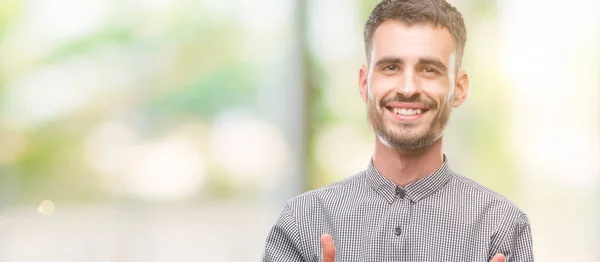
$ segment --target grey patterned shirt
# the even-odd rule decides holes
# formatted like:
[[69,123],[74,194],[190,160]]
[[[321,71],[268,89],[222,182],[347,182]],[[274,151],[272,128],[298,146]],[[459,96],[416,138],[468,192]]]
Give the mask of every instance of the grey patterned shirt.
[[312,262],[321,260],[320,234],[330,233],[334,240],[336,251],[336,261],[342,262],[359,261],[379,262],[392,261],[488,261],[497,253],[506,254],[506,261],[533,261],[531,232],[527,216],[517,207],[502,196],[479,184],[450,170],[444,157],[444,163],[438,170],[426,177],[402,188],[380,175],[370,161],[367,169],[344,180],[322,188],[307,192],[289,200],[267,238],[262,262]]

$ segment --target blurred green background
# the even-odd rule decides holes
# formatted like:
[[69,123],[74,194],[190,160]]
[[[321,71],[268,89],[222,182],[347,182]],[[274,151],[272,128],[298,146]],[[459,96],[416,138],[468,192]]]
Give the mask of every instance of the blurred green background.
[[[358,70],[364,59],[361,29],[376,1],[358,0],[149,0],[1,0],[0,5],[0,261],[258,261],[267,232],[287,199],[304,191],[342,179],[366,167],[372,152],[373,139],[357,87]],[[591,0],[573,0],[567,4],[539,1],[450,0],[463,14],[469,32],[463,67],[470,73],[471,89],[466,104],[454,112],[445,136],[445,151],[453,169],[507,196],[528,213],[532,224],[535,250],[538,261],[600,261],[599,193],[600,189],[600,92],[600,4]]]

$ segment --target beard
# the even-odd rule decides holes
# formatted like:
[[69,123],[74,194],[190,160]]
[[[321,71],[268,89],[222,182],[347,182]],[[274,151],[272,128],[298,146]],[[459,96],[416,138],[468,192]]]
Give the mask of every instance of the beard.
[[[424,99],[418,96],[408,98],[399,93],[394,96],[391,96],[382,100],[377,107],[374,97],[369,96],[367,106],[368,120],[374,132],[383,144],[396,150],[402,152],[417,152],[429,148],[442,137],[444,129],[449,119],[451,108],[447,106],[443,108],[439,108],[436,102],[430,99]],[[386,112],[385,105],[390,102],[406,102],[419,104],[429,109],[424,114],[418,123],[398,123],[392,122],[385,116]],[[425,122],[427,118],[432,118],[427,122]],[[378,107],[382,110],[376,110]]]

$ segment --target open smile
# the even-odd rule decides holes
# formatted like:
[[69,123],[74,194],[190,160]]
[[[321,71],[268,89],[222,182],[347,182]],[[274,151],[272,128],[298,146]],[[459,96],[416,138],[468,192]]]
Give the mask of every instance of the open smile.
[[425,113],[429,111],[429,108],[426,108],[420,105],[410,104],[398,104],[396,105],[392,104],[385,107],[392,117],[397,120],[404,121],[409,121],[416,120],[422,117]]

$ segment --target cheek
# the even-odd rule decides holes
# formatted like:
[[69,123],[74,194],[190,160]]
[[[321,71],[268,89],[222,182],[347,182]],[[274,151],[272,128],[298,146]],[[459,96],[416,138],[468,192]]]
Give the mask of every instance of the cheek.
[[438,108],[444,108],[448,106],[448,104],[452,105],[453,101],[453,90],[447,82],[443,81],[444,82],[432,82],[424,84],[422,91],[428,98],[433,100],[437,104]]
[[393,93],[395,89],[396,84],[395,86],[393,79],[387,78],[376,78],[374,77],[369,84],[368,92],[367,94],[373,99],[378,102],[391,93]]

